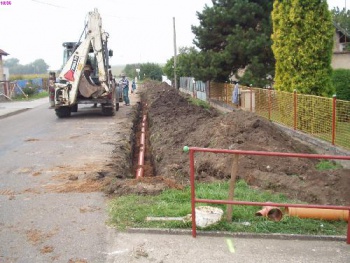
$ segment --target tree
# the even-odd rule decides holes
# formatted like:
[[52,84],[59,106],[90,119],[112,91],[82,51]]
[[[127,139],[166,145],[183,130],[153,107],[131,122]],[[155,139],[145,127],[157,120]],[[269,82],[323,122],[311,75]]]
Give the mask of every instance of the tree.
[[276,61],[275,82],[274,87],[279,90],[290,91],[296,90],[301,93],[326,96],[330,96],[334,94],[334,89],[331,79],[332,70],[331,65],[334,29],[330,12],[326,0],[274,0],[273,13],[272,11],[273,29],[272,39],[273,41],[272,49],[274,53]]
[[158,64],[152,63],[146,63],[140,65],[140,80],[149,79],[155,80],[162,81],[162,77],[163,73],[162,69]]
[[19,64],[19,60],[16,58],[12,58],[4,61],[4,66],[8,67],[11,74],[46,74],[48,70],[49,66],[47,65],[43,59],[38,59],[31,63],[24,65]]
[[19,60],[16,58],[12,58],[10,59],[4,60],[4,66],[9,68],[14,67],[19,65]]
[[331,11],[333,21],[339,25],[342,28],[348,31],[350,31],[350,10],[345,10],[345,8],[344,7],[341,11],[338,6]]
[[201,50],[200,55],[196,58],[197,68],[197,74],[201,76],[200,80],[208,80],[227,81],[230,76],[237,73],[238,69],[245,68],[247,73],[253,78],[249,82],[259,86],[265,85],[267,81],[265,76],[274,74],[274,57],[271,48],[271,41],[272,25],[270,16],[272,9],[272,2],[261,0],[212,0],[213,6],[209,8],[206,4],[202,13],[197,12],[197,16],[200,22],[200,26],[192,26],[192,31],[195,35],[194,44]]
[[[177,59],[176,72],[179,82],[179,77],[184,76],[188,76],[195,77],[197,80],[198,75],[196,71],[196,69],[198,65],[196,62],[198,59],[199,52],[193,47],[183,47],[179,48],[179,55],[177,55]],[[174,78],[174,57],[171,57],[173,58],[169,59],[163,69],[164,74],[166,75],[168,79],[173,80]]]
[[125,70],[123,70],[128,77],[134,79],[136,77],[138,77],[138,74],[136,70],[137,69],[141,68],[139,64],[127,64],[124,69]]
[[47,73],[49,66],[50,65],[47,65],[43,59],[38,59],[33,62],[29,64],[29,66],[32,70],[31,74],[32,73],[39,74],[43,74]]

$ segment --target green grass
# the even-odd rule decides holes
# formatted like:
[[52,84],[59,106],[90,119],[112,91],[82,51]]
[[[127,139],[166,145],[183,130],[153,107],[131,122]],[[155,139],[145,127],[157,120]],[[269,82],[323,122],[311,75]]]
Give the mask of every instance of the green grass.
[[342,168],[341,164],[335,162],[335,161],[326,160],[322,160],[316,165],[316,169],[321,171],[330,170],[340,169]]
[[[183,217],[191,213],[190,188],[188,187],[183,190],[167,190],[156,196],[146,196],[130,195],[116,198],[109,203],[110,224],[118,229],[135,228],[170,228],[191,229],[191,222],[173,221],[146,221],[146,217],[150,216],[155,217]],[[224,214],[223,219],[217,224],[204,229],[214,231],[248,232],[253,233],[273,233],[296,234],[319,235],[346,235],[347,223],[342,221],[329,221],[309,219],[301,219],[284,214],[282,220],[278,222],[271,221],[264,217],[255,216],[256,212],[262,208],[254,206],[236,206],[233,207],[233,218],[232,223],[226,222],[226,215]],[[260,191],[252,189],[243,181],[237,181],[235,191],[235,200],[262,202],[293,203],[302,203],[294,200],[289,200],[283,195]],[[196,197],[206,199],[215,199],[222,200],[227,199],[228,193],[228,183],[216,183],[206,184],[202,183],[196,185]],[[220,208],[226,211],[226,205],[212,205]],[[208,205],[206,204],[196,204],[199,205]]]
[[49,95],[47,91],[43,91],[39,93],[38,93],[28,96],[28,98],[26,97],[22,94],[21,94],[18,95],[11,100],[15,101],[25,101],[38,99],[48,97]]
[[192,104],[203,108],[206,109],[210,109],[210,107],[211,107],[209,103],[206,102],[199,99],[197,99],[192,97],[188,97],[188,101]]

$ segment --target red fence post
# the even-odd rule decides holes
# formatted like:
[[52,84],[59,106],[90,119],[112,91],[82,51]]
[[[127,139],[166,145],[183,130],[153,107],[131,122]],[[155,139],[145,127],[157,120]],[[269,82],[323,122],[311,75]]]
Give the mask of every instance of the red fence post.
[[293,93],[294,101],[293,105],[294,109],[293,109],[294,111],[294,130],[298,129],[297,128],[297,93],[295,89]]
[[271,89],[268,89],[268,120],[271,120]]
[[189,151],[190,163],[190,174],[191,192],[191,199],[192,217],[192,236],[195,237],[196,237],[196,227],[195,208],[195,185],[194,166],[194,149],[193,151],[190,147]]
[[348,218],[348,222],[347,237],[347,244],[350,244],[350,210],[347,212],[349,213]]
[[[234,190],[237,176],[238,170],[238,168],[239,154],[234,154],[234,157],[232,163],[231,172],[231,176],[229,186],[229,191],[228,200],[231,201],[233,200],[234,196]],[[227,207],[227,222],[232,222],[232,216],[233,208],[231,204],[228,204]]]
[[336,95],[333,95],[332,110],[332,145],[335,145],[335,141],[336,127]]

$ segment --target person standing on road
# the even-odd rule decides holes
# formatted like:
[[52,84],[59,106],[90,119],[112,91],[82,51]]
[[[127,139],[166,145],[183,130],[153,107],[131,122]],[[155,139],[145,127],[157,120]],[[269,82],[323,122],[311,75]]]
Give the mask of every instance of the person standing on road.
[[134,92],[136,89],[136,84],[134,79],[132,82],[132,88],[131,93],[135,93]]
[[232,95],[232,103],[236,105],[236,108],[239,108],[240,104],[240,93],[238,81],[233,81],[234,85],[235,84]]
[[128,94],[129,92],[129,82],[125,75],[125,73],[122,73],[121,76],[122,78],[119,83],[120,83],[120,85],[122,89],[124,102],[126,106],[130,105],[130,102]]

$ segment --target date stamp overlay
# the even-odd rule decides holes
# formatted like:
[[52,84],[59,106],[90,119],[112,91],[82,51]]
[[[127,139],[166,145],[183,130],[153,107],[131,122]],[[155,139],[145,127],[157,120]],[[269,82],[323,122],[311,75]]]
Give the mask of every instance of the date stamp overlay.
[[7,6],[12,5],[12,2],[10,1],[0,1],[0,6]]

